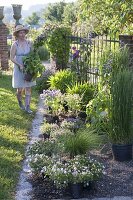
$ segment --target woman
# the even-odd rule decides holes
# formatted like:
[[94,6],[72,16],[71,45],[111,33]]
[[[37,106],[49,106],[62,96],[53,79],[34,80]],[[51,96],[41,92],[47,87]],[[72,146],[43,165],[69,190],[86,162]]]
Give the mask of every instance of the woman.
[[[17,98],[20,109],[25,110],[28,114],[32,113],[32,111],[30,109],[31,91],[31,87],[36,85],[36,83],[34,80],[33,82],[31,81],[29,82],[24,80],[23,67],[24,69],[23,60],[23,56],[28,55],[31,49],[31,44],[25,37],[29,30],[21,25],[17,25],[13,34],[16,38],[17,39],[12,45],[10,54],[11,60],[14,64],[13,73],[12,83],[12,87],[17,89]],[[25,108],[22,102],[22,93],[24,88],[25,90]]]

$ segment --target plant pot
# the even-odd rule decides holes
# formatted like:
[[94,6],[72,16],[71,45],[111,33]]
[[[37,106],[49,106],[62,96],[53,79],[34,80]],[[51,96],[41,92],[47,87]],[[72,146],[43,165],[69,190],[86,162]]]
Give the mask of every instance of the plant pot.
[[74,183],[76,184],[72,183],[70,185],[70,190],[72,195],[74,199],[77,199],[81,197],[83,189],[83,183]]
[[27,73],[25,74],[24,75],[24,79],[25,81],[29,81],[30,82],[32,80],[33,76],[33,74]]
[[122,145],[113,144],[112,147],[112,151],[114,160],[119,161],[121,162],[126,161],[132,160],[132,144]]

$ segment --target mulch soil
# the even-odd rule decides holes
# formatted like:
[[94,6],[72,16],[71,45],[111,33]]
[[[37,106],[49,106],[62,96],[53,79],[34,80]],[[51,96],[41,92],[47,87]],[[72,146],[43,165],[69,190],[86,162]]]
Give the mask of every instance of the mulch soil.
[[[101,150],[97,151],[91,151],[91,157],[99,161],[104,164],[105,168],[105,173],[99,181],[94,182],[90,184],[90,187],[84,188],[81,198],[97,198],[104,197],[125,196],[133,196],[133,160],[128,162],[117,162],[113,160],[112,156],[111,149],[106,146]],[[32,177],[31,182],[32,182],[33,190],[32,199],[35,200],[42,200],[47,199],[45,200],[52,199],[71,199],[74,197],[72,197],[69,189],[63,190],[57,190],[53,183],[49,181],[49,179],[48,178],[44,180],[40,177]]]

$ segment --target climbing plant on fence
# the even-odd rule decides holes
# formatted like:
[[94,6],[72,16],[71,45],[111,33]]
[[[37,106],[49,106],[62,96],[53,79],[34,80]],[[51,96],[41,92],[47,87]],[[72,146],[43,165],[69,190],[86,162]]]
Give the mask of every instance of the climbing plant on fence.
[[71,30],[70,28],[63,25],[53,24],[46,24],[43,29],[43,31],[41,35],[36,38],[34,46],[37,47],[41,46],[44,44],[46,44],[50,53],[51,58],[55,60],[56,61],[56,65],[57,69],[63,69],[67,67],[67,64],[69,59],[70,43],[70,38],[67,36],[71,35]]

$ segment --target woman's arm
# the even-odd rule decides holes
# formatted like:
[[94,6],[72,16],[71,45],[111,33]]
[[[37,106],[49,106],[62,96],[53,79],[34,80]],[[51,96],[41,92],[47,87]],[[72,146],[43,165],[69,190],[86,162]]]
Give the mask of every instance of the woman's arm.
[[21,70],[23,69],[23,65],[17,62],[15,58],[16,52],[16,47],[15,43],[14,43],[11,48],[10,53],[10,57],[11,61],[17,65]]

